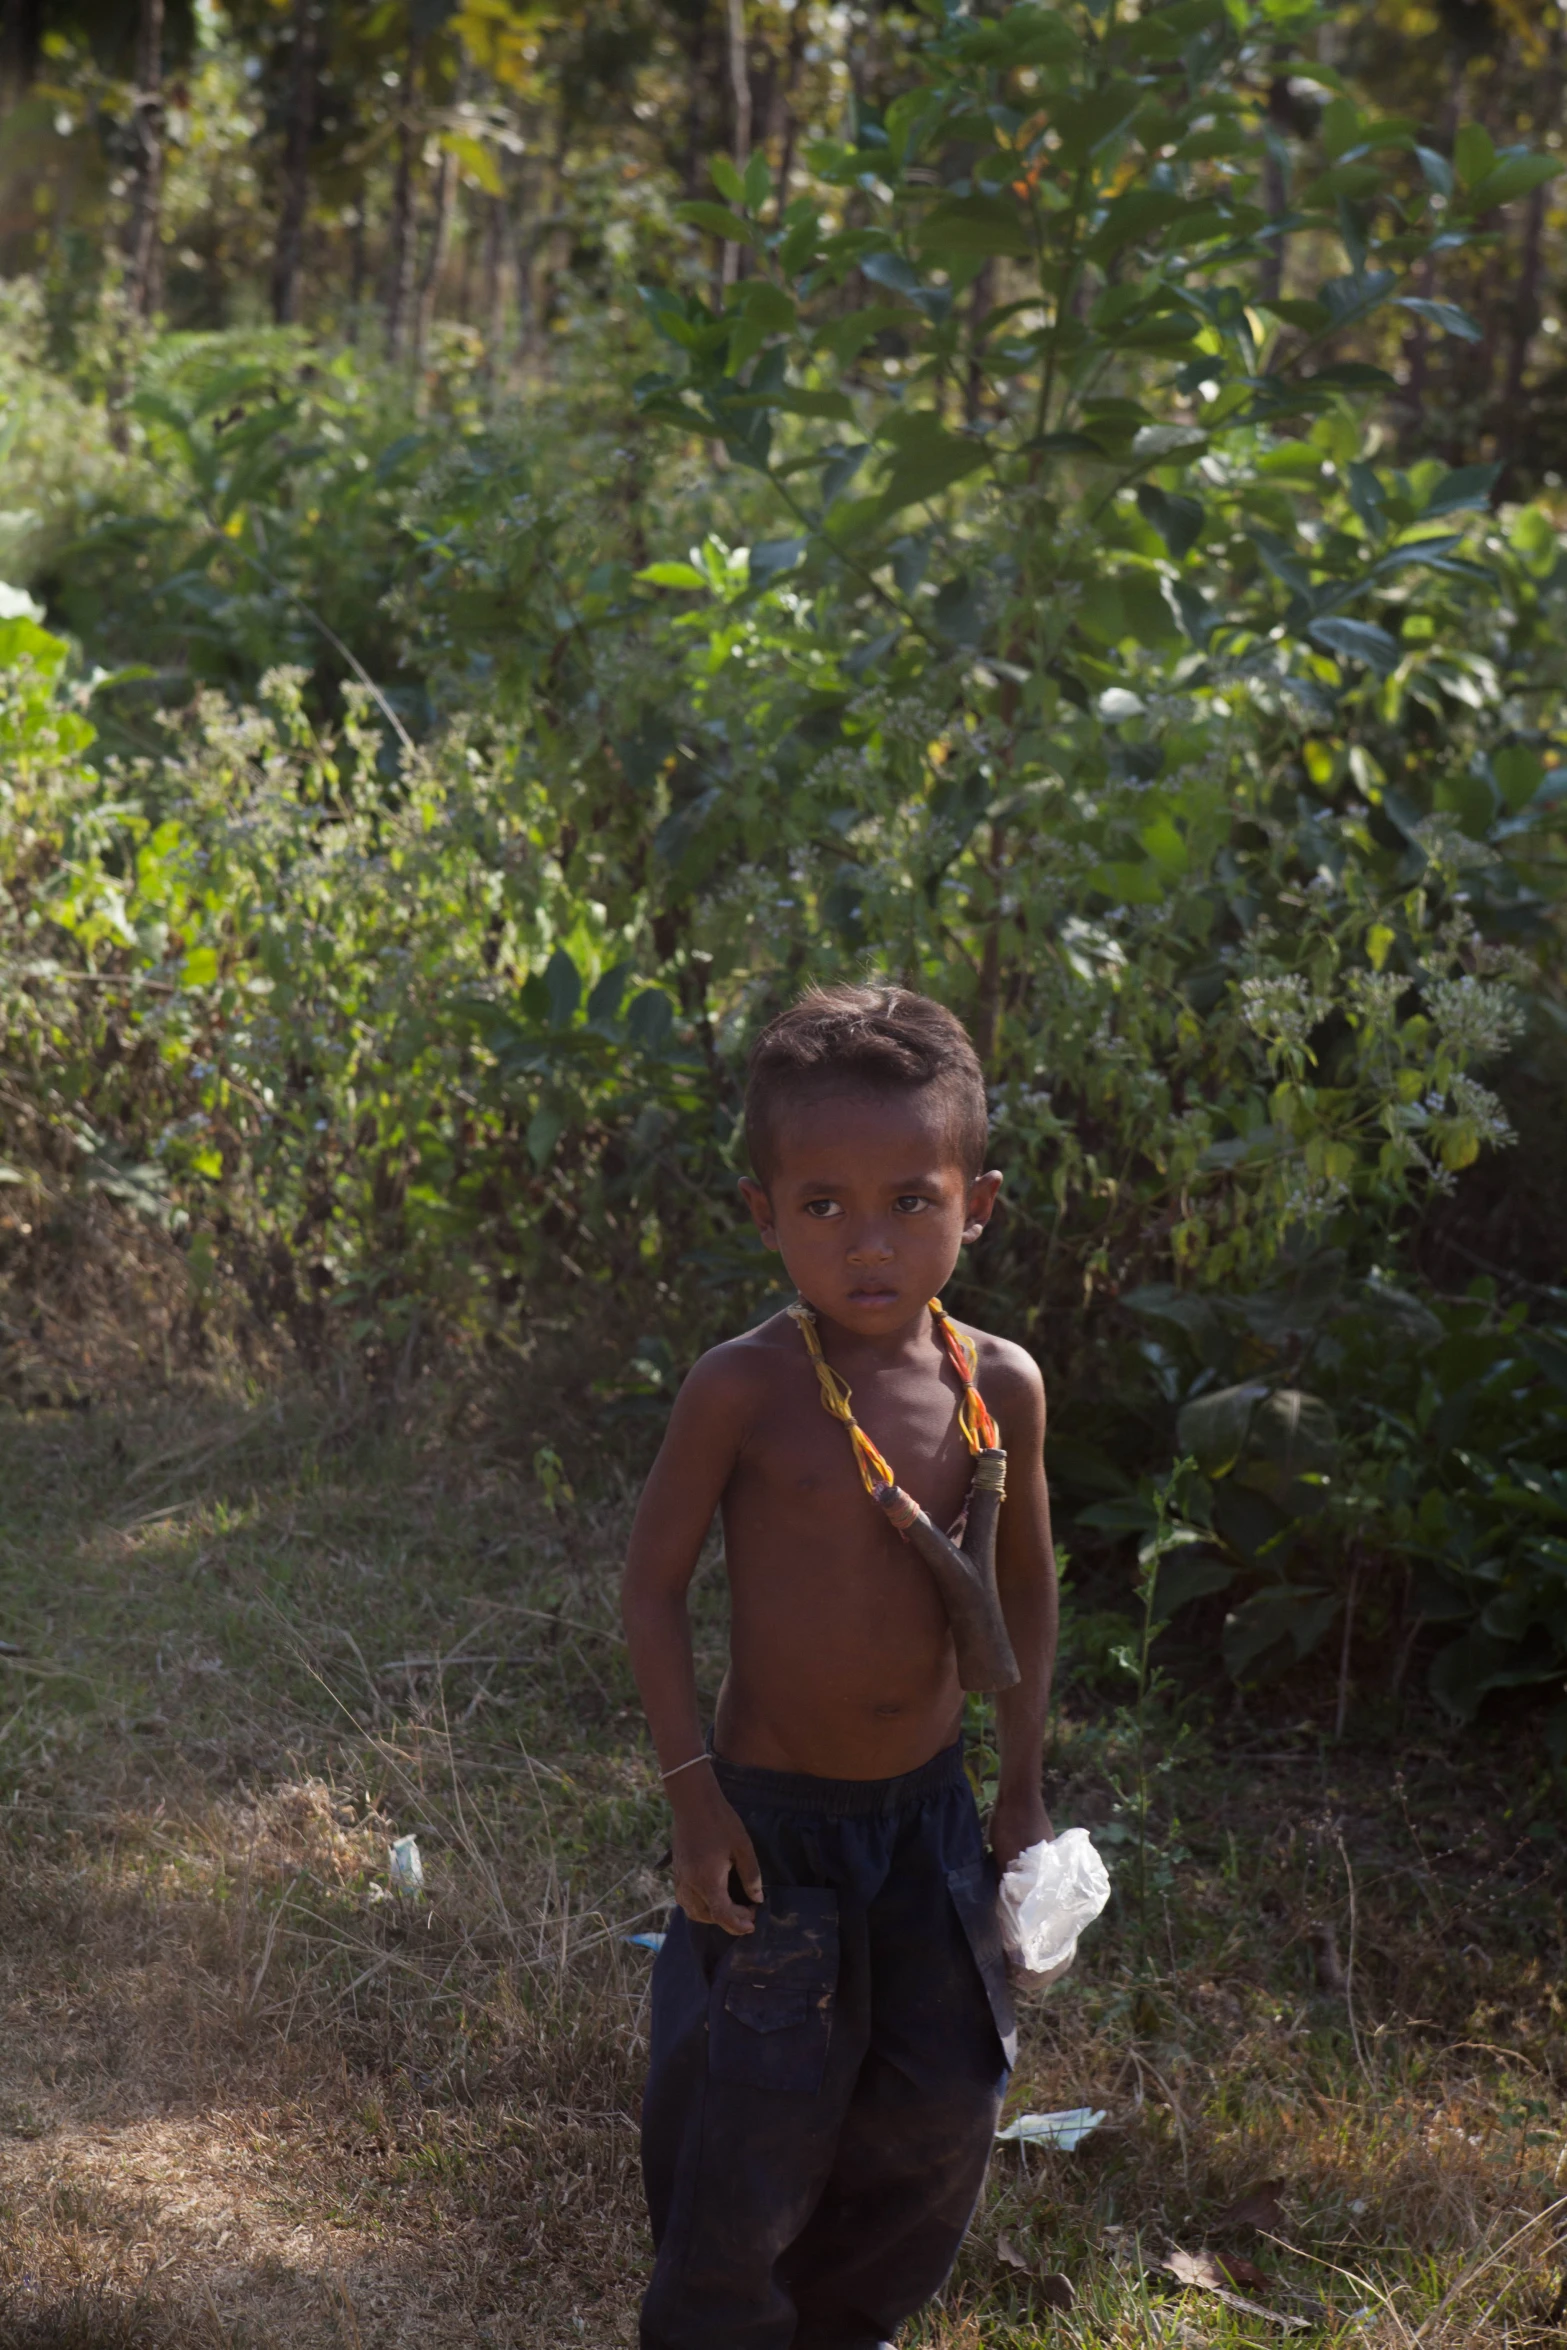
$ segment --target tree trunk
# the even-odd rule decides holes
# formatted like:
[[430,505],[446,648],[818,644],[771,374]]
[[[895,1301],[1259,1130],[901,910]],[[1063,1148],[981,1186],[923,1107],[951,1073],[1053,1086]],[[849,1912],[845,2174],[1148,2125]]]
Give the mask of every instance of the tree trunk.
[[786,58],[783,73],[774,84],[781,149],[777,189],[776,211],[780,220],[789,201],[789,192],[798,138],[798,120],[794,104],[807,27],[807,10],[798,4],[791,15]]
[[27,98],[36,77],[44,27],[43,0],[5,0],[0,12],[0,114]]
[[427,352],[450,234],[456,174],[454,158],[443,146],[437,170],[424,264],[420,277],[413,354],[416,365],[422,365]]
[[1546,190],[1542,187],[1533,190],[1526,208],[1521,260],[1511,302],[1509,357],[1498,422],[1504,439],[1516,436],[1529,348],[1541,322],[1541,307],[1539,297]]
[[703,164],[706,82],[708,51],[708,16],[705,8],[693,15],[685,38],[686,60],[684,79],[686,96],[681,161],[681,183],[683,196],[688,200],[707,195],[708,187]]
[[[751,151],[752,107],[745,0],[728,0],[728,60],[732,99],[732,153],[736,171],[744,175]],[[740,274],[741,246],[736,242],[727,242],[723,248],[721,279],[725,287],[732,285]]]
[[360,199],[354,208],[350,223],[350,265],[348,311],[346,326],[346,339],[351,346],[356,345],[359,339],[368,268],[365,203],[362,190]]
[[151,321],[160,295],[160,244],[164,111],[162,84],[163,0],[140,0],[136,49],[132,131],[135,154],[135,185],[127,254],[126,287],[131,314],[143,322]]
[[454,306],[456,317],[465,325],[469,323],[471,314],[473,269],[476,241],[473,203],[462,201],[462,190],[459,182],[453,205],[454,220],[459,223],[458,236],[460,259]]
[[517,296],[517,315],[514,348],[517,361],[524,365],[528,362],[535,342],[537,313],[535,268],[539,231],[530,225],[530,198],[542,195],[542,183],[534,182],[532,189],[525,173],[519,180],[516,211],[503,222],[503,243],[509,238],[513,257]]
[[[1501,446],[1516,445],[1520,437],[1520,412],[1529,348],[1541,324],[1540,282],[1542,267],[1542,246],[1547,190],[1543,186],[1532,191],[1525,215],[1520,266],[1511,304],[1509,355],[1499,420]],[[1538,88],[1541,121],[1555,121],[1561,101],[1562,24],[1558,13],[1549,40],[1550,65]]]
[[995,274],[993,260],[986,258],[973,280],[969,310],[970,356],[964,387],[964,413],[966,422],[971,429],[980,421],[984,403],[985,381],[981,356],[980,330],[995,302]]
[[[1270,221],[1280,220],[1288,209],[1288,183],[1285,136],[1293,126],[1287,74],[1278,73],[1270,84],[1261,177],[1263,207]],[[1265,248],[1259,274],[1258,296],[1264,303],[1278,299],[1282,291],[1285,265],[1285,238],[1276,234]]]
[[422,43],[411,29],[408,46],[402,105],[398,127],[387,272],[386,349],[388,358],[395,362],[403,357],[408,336],[414,327],[417,253],[414,232],[414,180],[417,142],[416,111],[420,78]]
[[480,269],[480,326],[483,339],[486,371],[492,374],[501,348],[504,325],[504,293],[502,264],[505,217],[503,197],[487,194],[483,199]]
[[318,83],[321,22],[319,0],[296,0],[293,30],[294,53],[290,100],[284,147],[282,203],[274,258],[272,298],[274,320],[282,326],[298,321],[305,232],[309,195],[310,153],[314,130]]
[[975,1013],[971,1028],[976,1053],[988,1075],[994,1075],[1000,1036],[1002,984],[1001,945],[1002,905],[1006,868],[1006,830],[1000,820],[992,820],[989,871],[996,903],[989,919],[982,950]]

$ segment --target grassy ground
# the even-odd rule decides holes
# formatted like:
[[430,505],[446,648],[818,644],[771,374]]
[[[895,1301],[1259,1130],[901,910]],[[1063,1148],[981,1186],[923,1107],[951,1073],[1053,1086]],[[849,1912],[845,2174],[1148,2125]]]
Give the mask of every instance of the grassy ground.
[[[664,1819],[612,1613],[626,1496],[615,1489],[551,1513],[523,1445],[433,1401],[391,1413],[300,1395],[145,1394],[114,1408],[0,1411],[0,1636],[26,1653],[0,1663],[0,2350],[478,2343],[541,2350],[630,2342],[646,2250],[634,2157],[649,1960],[622,1937],[662,1918]],[[1072,2156],[1000,2147],[987,2199],[944,2305],[909,2334],[924,2350],[1307,2341],[1386,2347],[1561,2343],[1556,2198],[1567,2195],[1563,1813],[1517,1731],[1460,1741],[1430,1722],[1334,1751],[1312,1723],[1262,1709],[1203,1736],[1171,1778],[1146,1919],[1118,1901],[1073,1979],[1028,2007],[1012,2109],[1102,2106],[1106,2123]],[[1057,1822],[1108,1823],[1117,1741],[1091,1691],[1069,1688],[1050,1763]],[[1172,2248],[1226,2260],[1244,2308],[1160,2269]],[[387,1841],[415,1832],[428,1876],[422,1901],[388,1891]],[[710,1684],[722,1634],[721,1594],[709,1573],[700,1607]],[[1047,2272],[1070,2278],[1076,2308],[1056,2311]]]

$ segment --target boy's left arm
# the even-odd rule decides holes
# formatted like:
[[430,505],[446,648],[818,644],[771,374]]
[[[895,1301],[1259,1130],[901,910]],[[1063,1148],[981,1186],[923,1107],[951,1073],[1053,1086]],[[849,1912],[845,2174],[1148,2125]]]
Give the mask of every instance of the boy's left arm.
[[1020,1672],[1019,1683],[996,1697],[1000,1760],[998,1793],[990,1824],[990,1844],[1002,1872],[1024,1849],[1054,1835],[1042,1795],[1042,1759],[1058,1630],[1058,1596],[1044,1465],[1045,1393],[1038,1367],[1019,1349],[1008,1345],[1002,1378],[990,1377],[989,1390],[1007,1452],[1007,1495],[999,1516],[996,1559],[999,1595]]

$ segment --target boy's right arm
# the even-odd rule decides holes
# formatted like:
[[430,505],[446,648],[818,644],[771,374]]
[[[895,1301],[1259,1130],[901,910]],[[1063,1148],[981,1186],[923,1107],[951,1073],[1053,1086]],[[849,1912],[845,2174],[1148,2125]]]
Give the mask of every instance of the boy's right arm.
[[622,1588],[622,1614],[635,1676],[660,1763],[673,1813],[672,1847],[676,1900],[694,1922],[715,1924],[736,1935],[753,1931],[755,1911],[732,1899],[728,1881],[733,1868],[752,1903],[761,1902],[763,1890],[756,1854],[743,1824],[725,1798],[706,1758],[682,1769],[703,1751],[687,1600],[688,1585],[743,1438],[746,1411],[745,1382],[715,1353],[696,1364],[677,1395],[664,1441],[643,1492],[633,1527]]

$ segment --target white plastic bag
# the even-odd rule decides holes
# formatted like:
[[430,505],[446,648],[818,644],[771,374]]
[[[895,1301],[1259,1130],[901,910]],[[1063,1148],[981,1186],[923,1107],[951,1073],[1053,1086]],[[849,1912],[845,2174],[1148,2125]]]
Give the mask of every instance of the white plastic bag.
[[1070,1827],[1055,1839],[1039,1842],[1015,1858],[1003,1876],[1000,1889],[1001,1931],[1008,1958],[1025,1979],[1054,1978],[1072,1965],[1079,1935],[1103,1911],[1111,1892],[1107,1871],[1086,1830]]
[[422,1859],[416,1837],[410,1834],[399,1838],[388,1847],[389,1878],[394,1891],[409,1896],[418,1896],[423,1890],[425,1881]]

